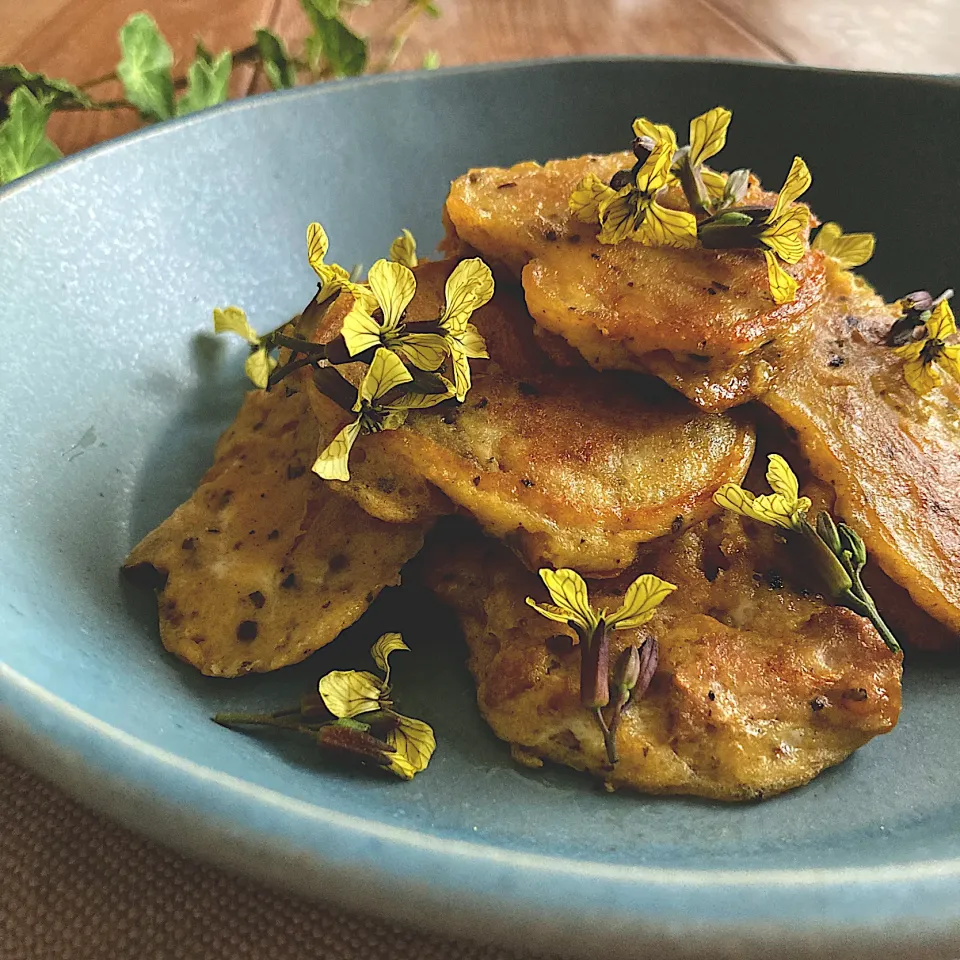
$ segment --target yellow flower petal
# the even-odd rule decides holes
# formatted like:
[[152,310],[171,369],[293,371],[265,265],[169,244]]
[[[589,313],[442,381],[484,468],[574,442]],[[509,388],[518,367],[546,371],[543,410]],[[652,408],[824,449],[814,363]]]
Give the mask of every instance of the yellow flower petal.
[[777,220],[784,214],[791,204],[809,188],[812,182],[812,177],[805,163],[800,156],[796,156],[772,211],[768,218],[768,222],[773,222]]
[[725,145],[727,133],[732,115],[728,109],[718,106],[695,118],[690,123],[690,143],[689,162],[691,166],[697,166],[718,153]]
[[432,372],[438,370],[442,365],[449,351],[448,341],[441,334],[403,334],[389,345],[406,360],[421,370]]
[[570,619],[569,612],[551,604],[543,604],[535,602],[532,598],[527,597],[525,601],[527,605],[531,607],[546,618],[559,623],[567,624]]
[[765,523],[787,529],[799,529],[803,519],[811,504],[809,498],[804,497],[797,500],[789,500],[779,494],[775,493],[756,497],[751,506],[751,511],[753,518]]
[[354,407],[355,411],[359,412],[364,401],[373,404],[391,390],[405,383],[410,382],[413,378],[398,356],[391,351],[381,347],[376,353],[361,384],[357,402]]
[[306,233],[308,262],[320,278],[326,283],[324,273],[326,267],[324,260],[329,247],[329,241],[324,229],[320,223],[314,222],[309,224]]
[[636,118],[633,123],[633,132],[636,137],[649,137],[658,145],[662,142],[672,143],[674,153],[676,149],[676,132],[667,124],[656,124],[645,118]]
[[635,185],[637,190],[642,194],[648,197],[652,197],[667,184],[670,178],[670,170],[673,156],[676,151],[676,143],[674,139],[669,141],[661,141],[647,159],[636,176]]
[[412,269],[418,265],[418,258],[416,252],[416,240],[408,229],[404,228],[401,235],[394,239],[390,247],[389,254],[390,259]]
[[643,244],[649,246],[680,248],[693,248],[697,242],[697,222],[695,216],[689,212],[673,210],[662,206],[653,200],[646,208],[643,220],[634,233],[634,239]]
[[701,178],[711,199],[718,200],[724,196],[726,185],[726,177],[708,168],[704,167],[700,172]]
[[957,332],[957,328],[954,315],[948,301],[942,299],[933,309],[930,317],[926,324],[927,333],[929,338],[934,339],[945,340]]
[[633,235],[640,213],[638,206],[639,195],[633,188],[627,187],[605,200],[600,204],[600,218],[601,228],[598,238],[602,244],[616,244]]
[[494,293],[494,280],[489,267],[480,258],[471,258],[460,262],[450,275],[445,286],[445,308],[439,320],[441,328],[456,337],[462,336],[471,315],[490,300]]
[[796,280],[781,267],[775,254],[770,250],[764,250],[763,252],[767,265],[769,285],[774,301],[779,304],[795,301],[798,284]]
[[595,223],[599,217],[599,205],[603,200],[613,196],[617,192],[605,184],[594,174],[589,174],[578,183],[570,197],[568,203],[570,211],[581,221],[585,223]]
[[454,346],[450,353],[454,379],[454,394],[459,402],[463,402],[472,385],[471,371],[467,354],[458,346]]
[[828,222],[821,227],[811,245],[811,249],[816,249],[837,260],[844,269],[851,269],[862,265],[872,258],[875,248],[875,236],[870,233],[856,233],[844,234],[840,225],[834,222]]
[[904,365],[904,376],[909,386],[919,395],[925,395],[942,384],[942,377],[937,369],[931,364],[918,357],[906,361]]
[[599,619],[589,603],[587,586],[582,577],[574,570],[566,568],[555,570],[541,568],[539,574],[549,593],[554,605],[567,613],[567,619],[574,621],[590,632],[596,625]]
[[266,389],[270,375],[277,365],[277,361],[271,357],[266,349],[261,347],[249,355],[245,362],[245,373],[252,383],[260,389]]
[[[344,289],[352,289],[355,285],[350,283],[349,274],[344,268],[337,264],[322,264],[315,268],[321,282],[316,298],[317,303],[321,303],[330,298]],[[367,306],[368,313],[376,308],[376,303],[372,295],[366,292],[371,305]]]
[[333,671],[320,679],[318,685],[319,694],[325,706],[336,718],[351,718],[361,714],[379,709],[382,690],[382,682],[370,672],[350,670],[346,671]]
[[375,643],[370,650],[372,658],[377,666],[385,675],[384,685],[388,684],[390,671],[389,660],[390,655],[396,651],[409,651],[409,647],[404,642],[400,633],[396,632],[384,633]]
[[610,627],[619,630],[630,629],[641,626],[651,618],[656,609],[670,593],[676,590],[676,586],[651,574],[642,574],[627,589],[624,601],[620,608],[606,619]]
[[228,332],[235,333],[252,345],[259,345],[259,337],[250,324],[245,313],[241,308],[234,306],[221,309],[217,308],[213,310],[214,328],[216,334]]
[[399,770],[393,770],[405,778],[404,773],[412,771],[411,775],[420,772],[426,768],[436,748],[436,741],[433,729],[422,720],[398,715],[399,725],[387,733],[384,741],[397,750],[391,761],[399,761]]
[[902,358],[906,361],[910,361],[918,359],[924,350],[925,343],[925,339],[923,340],[913,341],[893,349],[894,353]]
[[777,453],[768,456],[768,466],[766,478],[772,490],[790,502],[797,503],[799,496],[799,484],[796,476],[785,459]]
[[444,378],[442,378],[449,388],[446,393],[432,393],[408,392],[397,402],[396,406],[405,410],[427,409],[445,401],[455,395],[454,385]]
[[382,329],[380,324],[356,301],[344,319],[341,329],[341,333],[350,356],[355,356],[369,349],[379,346],[382,341]]
[[383,322],[382,327],[385,333],[391,333],[399,326],[404,312],[415,294],[416,282],[412,271],[401,263],[380,259],[374,263],[369,272],[367,281],[383,312]]
[[343,428],[325,448],[320,451],[312,467],[312,471],[322,479],[347,481],[350,479],[348,465],[350,451],[361,431],[361,419],[357,418]]
[[954,379],[960,382],[960,345],[948,345],[943,348],[938,361],[945,371]]
[[489,359],[486,344],[484,339],[477,329],[475,325],[468,323],[463,334],[459,339],[460,344],[464,353],[468,358],[475,359]]
[[804,234],[809,221],[809,213],[805,208],[795,207],[777,220],[771,222],[759,233],[759,239],[774,251],[782,261],[792,264],[799,262],[803,257],[805,250]]

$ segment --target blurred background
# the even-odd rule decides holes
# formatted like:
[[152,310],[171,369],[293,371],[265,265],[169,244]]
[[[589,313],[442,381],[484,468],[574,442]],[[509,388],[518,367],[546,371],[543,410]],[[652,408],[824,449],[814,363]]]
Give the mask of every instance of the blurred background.
[[[243,55],[257,27],[268,27],[296,54],[313,30],[310,10],[336,10],[353,32],[370,43],[367,70],[408,69],[535,57],[601,54],[637,54],[752,59],[852,69],[928,73],[960,73],[960,5],[953,0],[593,0],[345,0],[53,0],[0,0],[0,64],[21,63],[29,70],[69,79],[103,101],[122,96],[121,84],[109,77],[119,61],[118,30],[135,11],[148,10],[174,50],[173,77],[184,78],[199,37],[211,51],[231,50],[235,55],[228,95],[238,97],[270,88],[261,63]],[[138,126],[135,110],[56,112],[47,131],[65,154]]]

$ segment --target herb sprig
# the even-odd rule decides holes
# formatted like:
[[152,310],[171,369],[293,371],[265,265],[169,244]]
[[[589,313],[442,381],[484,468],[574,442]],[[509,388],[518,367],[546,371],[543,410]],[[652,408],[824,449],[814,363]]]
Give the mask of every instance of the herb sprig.
[[[369,41],[350,28],[346,19],[352,7],[365,5],[370,0],[299,0],[312,29],[296,50],[291,50],[281,37],[264,27],[256,30],[251,44],[238,50],[213,53],[200,40],[184,77],[174,78],[174,53],[152,17],[144,12],[134,13],[119,30],[120,61],[114,71],[81,84],[28,71],[22,65],[0,65],[0,185],[8,183],[62,157],[62,152],[47,134],[47,124],[55,111],[135,109],[144,123],[160,122],[220,104],[227,99],[233,67],[244,62],[259,67],[275,91],[329,79],[387,70],[394,64],[421,15],[439,17],[439,7],[429,0],[408,0],[398,17],[385,28],[389,48],[380,60],[371,63]],[[124,97],[110,100],[96,98],[91,91],[114,79],[123,83]],[[425,70],[439,66],[439,56],[431,50],[424,59]]]

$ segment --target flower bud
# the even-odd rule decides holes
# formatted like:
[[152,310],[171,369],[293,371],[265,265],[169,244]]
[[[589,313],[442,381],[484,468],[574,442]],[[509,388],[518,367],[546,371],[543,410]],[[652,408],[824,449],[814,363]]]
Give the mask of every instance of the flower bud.
[[851,528],[845,524],[841,523],[838,528],[843,550],[849,552],[853,566],[858,571],[865,565],[867,558],[865,546],[861,537]]
[[634,689],[639,679],[641,670],[641,661],[639,649],[633,644],[624,649],[618,657],[615,664],[612,677],[613,684],[622,691],[629,692]]
[[816,532],[834,554],[839,556],[841,548],[841,543],[837,528],[830,514],[825,511],[821,511],[818,515],[816,521]]

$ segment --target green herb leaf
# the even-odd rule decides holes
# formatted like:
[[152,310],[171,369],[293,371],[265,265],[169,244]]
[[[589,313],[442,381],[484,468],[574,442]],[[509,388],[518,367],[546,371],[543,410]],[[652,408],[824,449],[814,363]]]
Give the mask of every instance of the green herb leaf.
[[422,11],[430,17],[435,19],[440,17],[441,11],[432,0],[418,0],[418,3]]
[[176,116],[183,116],[224,102],[227,98],[232,65],[232,53],[225,51],[215,58],[199,41],[196,48],[196,58],[188,70],[188,88],[176,105]]
[[[89,97],[78,88],[63,79],[50,78],[41,73],[30,73],[21,65],[0,65],[0,101],[7,102],[17,88],[25,87],[40,101],[45,101],[53,110],[71,107],[92,108],[94,104]],[[0,120],[5,117],[2,105],[0,105]]]
[[426,70],[436,70],[440,65],[440,55],[438,51],[434,49],[429,49],[422,59],[422,68]]
[[292,61],[281,39],[269,30],[264,28],[256,30],[256,43],[266,77],[274,90],[294,88],[297,78],[296,66]]
[[173,117],[175,113],[172,73],[173,53],[153,19],[145,13],[137,13],[130,17],[121,29],[119,35],[122,58],[116,71],[123,83],[127,99],[148,119],[163,120]]
[[339,17],[340,13],[340,0],[300,0],[308,16],[312,18],[312,12],[316,12],[320,16],[326,19],[331,19]]
[[326,12],[331,8],[330,0],[300,0],[313,26],[313,33],[305,39],[305,48],[311,65],[316,67],[324,58],[335,76],[354,76],[362,74],[366,68],[368,53],[367,42],[348,28],[338,16],[328,16]]
[[14,91],[9,102],[9,116],[0,126],[0,183],[7,183],[60,158],[61,152],[46,135],[45,130],[52,108],[49,102],[37,99],[25,85]]

